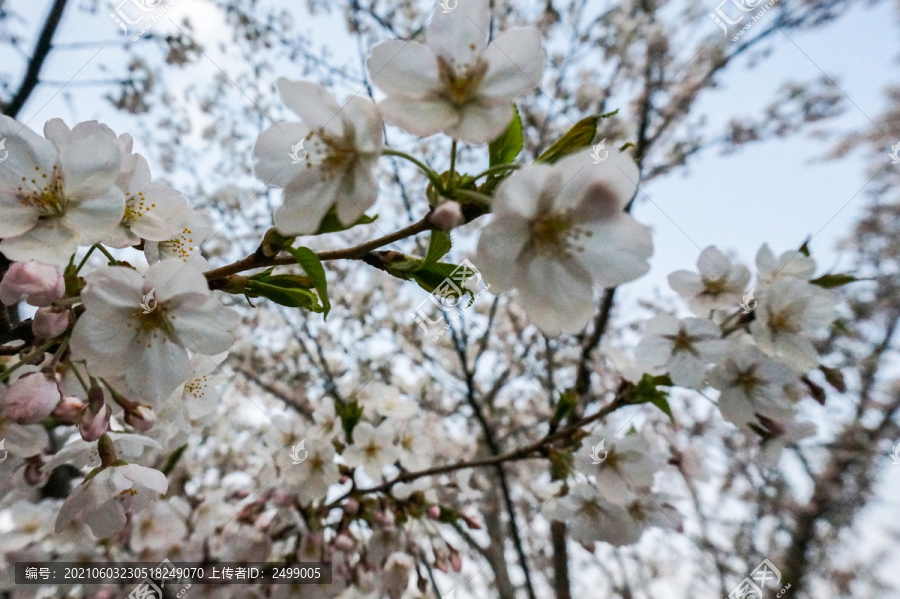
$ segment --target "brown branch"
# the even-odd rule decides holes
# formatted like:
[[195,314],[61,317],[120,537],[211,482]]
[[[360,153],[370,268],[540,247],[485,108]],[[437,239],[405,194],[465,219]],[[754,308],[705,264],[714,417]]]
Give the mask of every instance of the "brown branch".
[[[318,252],[317,256],[323,261],[344,259],[353,260],[360,260],[367,256],[370,252],[384,246],[433,228],[427,217],[391,234],[350,248]],[[207,280],[211,283],[223,280],[232,275],[250,270],[272,266],[297,264],[293,256],[283,254],[272,257],[265,256],[260,250],[252,255],[226,266],[211,270],[205,273]],[[222,287],[219,283],[215,288]]]
[[39,83],[39,76],[45,61],[52,47],[52,40],[63,15],[68,0],[55,0],[47,17],[40,35],[28,63],[24,77],[17,91],[11,100],[3,109],[3,113],[15,119]]

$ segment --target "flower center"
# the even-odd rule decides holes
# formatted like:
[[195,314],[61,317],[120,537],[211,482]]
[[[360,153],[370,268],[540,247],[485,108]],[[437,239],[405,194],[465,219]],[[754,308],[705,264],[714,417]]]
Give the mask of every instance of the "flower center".
[[488,68],[487,62],[481,58],[477,58],[473,65],[456,65],[444,57],[439,55],[438,60],[439,77],[444,86],[446,98],[457,107],[463,106],[474,97],[484,78]]
[[126,204],[125,213],[123,219],[123,224],[128,228],[143,216],[151,211],[157,205],[146,200],[143,192],[139,192],[135,195],[128,191],[126,194]]
[[62,176],[57,165],[53,165],[51,173],[47,173],[39,166],[34,167],[35,171],[31,180],[26,176],[21,176],[21,184],[17,187],[17,191],[23,203],[37,208],[41,214],[41,218],[59,218],[65,214],[66,203],[63,188]]
[[758,387],[759,387],[763,384],[763,380],[756,375],[756,367],[751,367],[750,369],[739,372],[732,382],[732,386],[740,387],[747,395],[752,395]]
[[167,253],[173,255],[177,258],[181,258],[184,262],[188,262],[197,250],[194,240],[194,234],[191,228],[185,227],[181,235],[177,238],[159,243],[159,247],[160,253]]
[[538,253],[561,253],[566,257],[571,257],[573,252],[583,252],[585,247],[578,242],[581,237],[592,237],[592,232],[574,225],[571,217],[567,214],[548,214],[535,218],[530,224],[531,242]]
[[670,341],[673,345],[672,353],[675,354],[684,351],[696,356],[700,355],[695,346],[695,339],[687,333],[688,332],[681,327],[676,335],[663,335],[662,337]]
[[357,156],[357,150],[351,141],[354,136],[352,131],[347,132],[343,138],[339,138],[321,129],[310,133],[307,137],[308,143],[305,149],[307,153],[306,164],[307,168],[320,168],[325,170],[339,171],[347,168]]

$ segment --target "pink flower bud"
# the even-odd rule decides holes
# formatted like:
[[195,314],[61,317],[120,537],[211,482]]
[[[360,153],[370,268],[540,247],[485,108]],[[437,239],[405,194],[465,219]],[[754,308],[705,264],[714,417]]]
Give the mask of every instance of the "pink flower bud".
[[37,310],[33,320],[32,330],[36,338],[41,339],[52,339],[62,334],[68,329],[70,321],[70,311],[66,310],[59,312],[55,312],[50,308],[42,307]]
[[451,548],[450,553],[450,565],[454,572],[459,573],[462,567],[462,561],[461,557],[459,553],[456,549]]
[[440,518],[441,512],[440,507],[436,505],[432,505],[427,509],[426,513],[429,518],[436,520]]
[[355,546],[353,539],[348,536],[343,534],[337,536],[333,542],[334,547],[339,550],[344,552],[348,552],[353,550]]
[[55,301],[63,297],[65,290],[65,285],[63,277],[55,267],[30,261],[28,262],[17,262],[11,265],[0,283],[0,302],[7,305],[13,305],[25,298],[30,305],[40,307],[49,306]]
[[91,405],[86,406],[80,416],[78,427],[83,440],[90,442],[96,441],[106,433],[109,429],[110,412],[106,405],[102,404],[97,410],[93,409]]
[[390,555],[385,563],[382,580],[385,592],[390,599],[400,599],[407,589],[410,579],[410,575],[415,563],[408,555],[398,552]]
[[457,202],[448,200],[441,203],[434,209],[429,218],[432,225],[439,230],[448,231],[452,230],[462,222],[463,218],[461,207]]
[[127,411],[124,419],[127,424],[142,432],[146,432],[153,428],[157,421],[155,414],[152,409],[147,406],[139,405],[133,410]]
[[357,500],[350,498],[344,506],[344,513],[348,515],[353,516],[359,513],[360,504]]
[[3,397],[3,413],[9,419],[19,424],[37,424],[50,414],[59,402],[61,398],[56,379],[49,379],[41,373],[34,373],[24,375],[11,384]]
[[26,460],[24,472],[24,479],[27,484],[33,486],[39,485],[43,480],[45,478],[41,470],[43,463],[41,456],[33,456]]
[[79,416],[85,405],[79,398],[71,396],[66,397],[64,396],[54,409],[52,415],[58,419],[62,424],[73,425],[78,422]]

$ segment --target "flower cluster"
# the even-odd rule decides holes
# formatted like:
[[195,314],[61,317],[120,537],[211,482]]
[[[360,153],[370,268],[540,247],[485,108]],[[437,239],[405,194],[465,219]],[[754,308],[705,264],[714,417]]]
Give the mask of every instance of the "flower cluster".
[[[0,388],[0,418],[14,464],[24,465],[25,480],[33,485],[45,480],[51,470],[40,466],[51,457],[46,437],[36,425],[51,427],[56,438],[74,437],[102,445],[110,432],[148,433],[164,413],[179,405],[178,418],[195,410],[183,406],[196,400],[181,391],[193,383],[192,363],[204,365],[231,347],[238,316],[215,299],[202,272],[206,265],[199,252],[200,245],[212,232],[209,216],[192,208],[179,192],[152,179],[147,158],[133,152],[133,139],[127,134],[117,136],[108,126],[92,120],[69,128],[60,118],[46,122],[43,137],[9,117],[0,116],[0,137],[5,138],[8,157],[0,167],[0,251],[11,263],[0,281],[0,300],[6,309],[24,302],[38,309],[30,323],[31,344],[22,347],[19,363],[5,365],[2,375],[8,387]],[[56,522],[59,529],[78,519],[103,538],[124,527],[127,514],[141,510],[168,487],[163,473],[113,459],[104,461],[70,494]],[[131,247],[144,251],[145,264],[136,266],[116,260],[110,252]],[[107,441],[106,455],[116,455],[115,443]],[[106,256],[106,264],[96,263],[101,253]]]

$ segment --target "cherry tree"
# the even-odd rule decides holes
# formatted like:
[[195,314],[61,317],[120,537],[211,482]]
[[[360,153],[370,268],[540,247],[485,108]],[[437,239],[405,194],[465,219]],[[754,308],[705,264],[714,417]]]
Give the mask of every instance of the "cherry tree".
[[[763,239],[751,266],[727,252],[728,239],[697,252],[696,267],[669,274],[672,299],[651,298],[625,311],[616,290],[645,275],[658,246],[639,212],[646,182],[681,169],[705,147],[721,143],[730,151],[839,115],[844,99],[829,79],[787,86],[760,123],[732,123],[722,136],[699,123],[698,99],[744,56],[763,55],[774,32],[814,30],[841,15],[845,4],[827,1],[782,7],[734,44],[722,43],[705,7],[687,6],[677,22],[662,16],[668,4],[492,1],[306,3],[309,14],[341,14],[358,49],[357,73],[313,48],[278,7],[211,2],[229,24],[240,65],[200,92],[192,81],[180,90],[192,106],[172,103],[178,81],[160,89],[156,81],[209,60],[189,19],[173,22],[173,35],[147,34],[143,48],[129,46],[128,76],[110,83],[109,108],[139,116],[130,134],[98,121],[48,120],[41,130],[20,116],[36,86],[68,3],[53,1],[18,88],[2,103],[0,182],[0,300],[6,308],[0,334],[0,437],[4,454],[0,509],[12,522],[0,536],[0,561],[332,562],[332,584],[193,585],[189,594],[222,597],[554,597],[747,596],[772,580],[753,578],[759,568],[796,596],[890,592],[898,587],[878,567],[897,558],[884,544],[865,557],[860,522],[879,507],[879,480],[898,429],[899,394],[889,369],[900,308],[896,287],[896,203],[890,195],[891,159],[881,147],[899,133],[895,108],[873,130],[853,133],[853,143],[874,145],[880,187],[846,245],[856,264],[847,273],[823,270],[810,242],[774,249]],[[111,584],[51,587],[52,596],[114,597],[126,587]],[[11,573],[0,579],[0,592],[11,597],[41,596],[37,586],[14,585]],[[162,101],[171,106],[151,134],[145,128]],[[223,91],[230,84],[244,97],[240,110]],[[710,28],[699,40],[680,25]],[[1,17],[2,40],[18,45]]]

